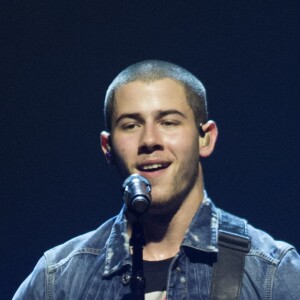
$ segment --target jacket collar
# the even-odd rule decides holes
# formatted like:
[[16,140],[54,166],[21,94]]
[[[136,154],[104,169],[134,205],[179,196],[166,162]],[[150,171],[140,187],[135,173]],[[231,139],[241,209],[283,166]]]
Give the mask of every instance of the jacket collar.
[[127,232],[127,220],[125,214],[125,206],[123,206],[113,225],[111,232],[106,244],[105,263],[104,272],[104,276],[108,276],[112,274],[126,266],[131,266],[131,258],[129,250],[129,238]]
[[[180,248],[187,247],[201,251],[210,252],[217,252],[217,237],[219,218],[217,209],[205,193],[204,198],[191,223],[186,233]],[[113,225],[111,232],[106,244],[106,246],[104,276],[109,276],[125,267],[129,268],[132,264],[129,249],[129,238],[127,232],[127,220],[125,214],[125,207],[123,206]]]
[[180,247],[189,247],[198,250],[208,252],[217,252],[217,239],[219,219],[218,211],[212,202],[205,193],[204,198],[191,223],[186,233],[182,243]]

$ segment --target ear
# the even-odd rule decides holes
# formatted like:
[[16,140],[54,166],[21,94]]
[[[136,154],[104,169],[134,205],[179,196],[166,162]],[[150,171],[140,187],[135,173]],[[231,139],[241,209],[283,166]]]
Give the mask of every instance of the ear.
[[218,134],[218,130],[217,126],[215,122],[210,120],[206,124],[202,125],[200,125],[204,134],[204,136],[203,137],[199,136],[199,146],[200,148],[199,153],[201,157],[207,157],[211,155],[214,149],[216,142]]
[[100,135],[101,147],[103,153],[106,159],[109,164],[113,164],[113,155],[111,147],[110,138],[110,133],[106,131],[102,131]]

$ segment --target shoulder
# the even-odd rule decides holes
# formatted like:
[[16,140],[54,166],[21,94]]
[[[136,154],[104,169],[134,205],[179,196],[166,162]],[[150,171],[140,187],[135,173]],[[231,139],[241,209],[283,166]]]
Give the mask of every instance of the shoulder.
[[249,237],[251,244],[250,251],[246,254],[244,280],[243,283],[244,288],[242,292],[243,296],[242,299],[256,299],[254,295],[258,294],[261,297],[274,300],[289,299],[299,299],[300,289],[299,281],[300,283],[300,257],[294,246],[288,243],[274,239],[271,235],[262,230],[258,229],[251,225],[244,219],[230,214],[219,209],[220,229],[224,228],[231,233]]
[[101,251],[104,247],[110,233],[116,217],[115,217],[108,220],[104,223],[97,229],[81,235],[71,239],[62,244],[55,247],[45,252],[44,255],[47,265],[55,267],[56,265],[60,265],[64,263],[74,256],[80,254],[84,254],[99,255]]
[[[85,258],[89,256],[87,260],[85,259],[81,260],[84,262],[81,266],[80,272],[85,272],[84,267],[89,268],[90,265],[93,265],[94,259],[105,252],[105,245],[117,217],[114,218],[110,219],[104,223],[97,229],[74,238],[45,252],[35,267],[33,271],[20,286],[16,292],[13,299],[15,300],[20,299],[44,299],[46,291],[45,284],[48,288],[53,285],[54,278],[50,277],[59,270],[69,269],[66,273],[72,274],[76,271],[70,261],[76,259]],[[67,280],[63,280],[60,282],[67,282]]]
[[260,229],[256,228],[250,224],[249,224],[247,220],[234,215],[219,209],[219,229],[224,229],[234,234],[236,234],[249,237],[251,242],[251,247],[248,255],[258,256],[267,261],[274,264],[278,264],[284,257],[286,253],[290,251],[296,249],[288,243],[274,239],[271,235]]
[[300,257],[294,246],[291,245],[283,241],[276,240],[267,233],[252,226],[253,225],[248,225],[248,232],[251,239],[251,248],[246,258],[246,267],[245,265],[246,276],[245,283],[250,282],[256,286],[255,290],[260,290],[266,297],[274,300],[289,299],[299,299],[300,289],[300,285],[298,284],[300,281]]
[[[89,268],[90,265],[93,265],[94,259],[100,255],[104,250],[106,241],[108,238],[116,218],[116,216],[103,224],[97,229],[74,238],[68,241],[45,252],[35,267],[33,271],[20,286],[13,297],[14,300],[23,299],[44,299],[47,291],[51,288],[53,289],[54,279],[53,274],[59,270],[69,270],[65,273],[68,278],[68,274],[74,274],[76,271],[74,267],[69,262],[73,259],[81,257],[83,262],[80,266],[81,266],[80,272],[88,272],[84,267]],[[69,281],[63,279],[60,283],[65,283]],[[89,259],[85,259],[87,254]]]
[[287,253],[291,251],[295,251],[295,247],[290,244],[283,241],[276,240],[270,235],[262,230],[256,228],[249,224],[248,225],[248,233],[251,240],[251,246],[250,255],[258,256],[272,263],[277,265],[284,258]]

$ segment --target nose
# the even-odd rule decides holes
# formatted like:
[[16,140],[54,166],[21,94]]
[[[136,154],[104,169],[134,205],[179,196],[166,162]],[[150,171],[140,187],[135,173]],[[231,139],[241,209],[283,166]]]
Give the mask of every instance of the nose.
[[138,152],[138,154],[149,154],[155,151],[162,150],[163,146],[161,136],[157,127],[153,125],[147,125],[149,126],[145,126],[143,131],[141,132],[140,141]]

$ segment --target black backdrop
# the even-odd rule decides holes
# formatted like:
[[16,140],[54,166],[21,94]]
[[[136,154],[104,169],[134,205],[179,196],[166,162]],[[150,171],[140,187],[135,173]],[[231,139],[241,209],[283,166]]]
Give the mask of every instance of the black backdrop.
[[157,58],[177,63],[197,75],[205,84],[208,94],[210,117],[218,123],[220,136],[214,155],[203,161],[206,187],[210,196],[218,206],[247,218],[252,224],[269,232],[276,238],[285,240],[300,248],[299,235],[299,134],[299,62],[300,7],[297,1],[156,1],[79,1],[33,1],[9,1],[1,3],[1,120],[0,177],[1,215],[1,299],[10,299],[14,291],[31,270],[44,251],[72,237],[93,229],[118,211],[122,204],[119,181],[114,170],[107,166],[100,153],[99,132],[103,129],[102,104],[106,87],[119,71],[130,64],[144,59]]

